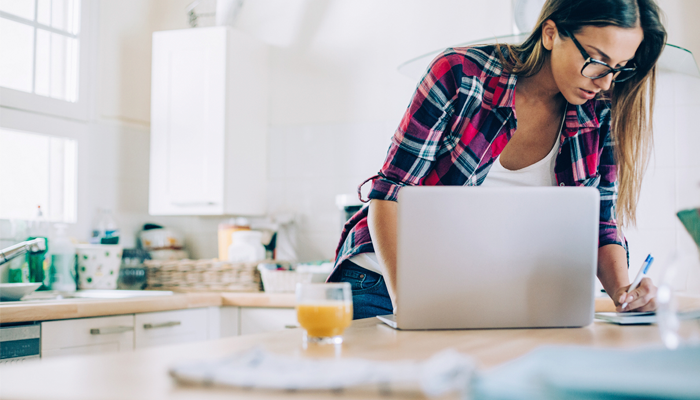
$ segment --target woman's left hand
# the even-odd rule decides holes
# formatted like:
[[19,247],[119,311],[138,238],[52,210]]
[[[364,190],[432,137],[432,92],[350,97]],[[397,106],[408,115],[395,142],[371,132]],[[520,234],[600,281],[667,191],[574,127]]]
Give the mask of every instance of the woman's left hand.
[[[615,303],[617,312],[635,311],[639,312],[650,311],[656,311],[656,298],[657,289],[649,277],[643,278],[638,287],[629,293],[626,293],[630,285],[618,288],[615,292],[612,298]],[[628,303],[626,307],[622,309],[623,303]]]

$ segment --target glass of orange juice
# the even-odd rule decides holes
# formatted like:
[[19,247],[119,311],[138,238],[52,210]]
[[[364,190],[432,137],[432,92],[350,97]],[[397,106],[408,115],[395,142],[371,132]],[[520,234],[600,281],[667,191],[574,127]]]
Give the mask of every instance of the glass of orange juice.
[[342,333],[351,324],[353,316],[352,294],[350,284],[346,282],[340,283],[301,283],[296,286],[296,304],[297,318],[300,325],[305,331],[304,338],[304,343],[339,344],[343,342]]

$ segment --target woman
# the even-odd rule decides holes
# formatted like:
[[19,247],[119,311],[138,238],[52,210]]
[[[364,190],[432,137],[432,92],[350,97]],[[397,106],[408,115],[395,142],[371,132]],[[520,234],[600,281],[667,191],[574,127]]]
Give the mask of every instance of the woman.
[[627,243],[619,227],[635,222],[636,204],[651,143],[652,114],[647,110],[654,100],[656,64],[666,40],[666,32],[660,21],[658,7],[653,0],[548,0],[542,10],[536,28],[523,44],[515,46],[479,46],[449,49],[434,60],[420,83],[393,139],[385,162],[378,175],[371,178],[370,205],[359,212],[346,224],[336,255],[336,268],[328,280],[351,282],[356,319],[392,313],[396,271],[396,197],[401,187],[407,185],[467,185],[592,186],[598,188],[601,194],[598,265],[597,276],[620,311],[654,311],[656,288],[648,278],[629,294]]

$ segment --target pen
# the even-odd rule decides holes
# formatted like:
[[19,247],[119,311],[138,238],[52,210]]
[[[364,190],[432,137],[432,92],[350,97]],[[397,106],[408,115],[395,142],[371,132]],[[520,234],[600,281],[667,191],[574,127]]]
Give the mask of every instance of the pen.
[[[651,265],[654,260],[650,253],[643,263],[636,277],[633,282],[628,289],[626,293],[628,294],[637,288],[643,278],[647,273]],[[622,311],[628,304],[627,300],[621,307]]]

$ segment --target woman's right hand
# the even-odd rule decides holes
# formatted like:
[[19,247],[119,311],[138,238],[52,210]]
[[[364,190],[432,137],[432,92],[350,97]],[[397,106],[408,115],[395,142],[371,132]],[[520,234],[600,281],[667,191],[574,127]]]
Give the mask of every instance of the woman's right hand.
[[396,287],[397,230],[397,203],[393,201],[372,199],[369,206],[368,215],[368,225],[372,241],[376,255],[383,272],[383,276],[391,299],[394,312],[396,312],[396,303],[395,299]]

